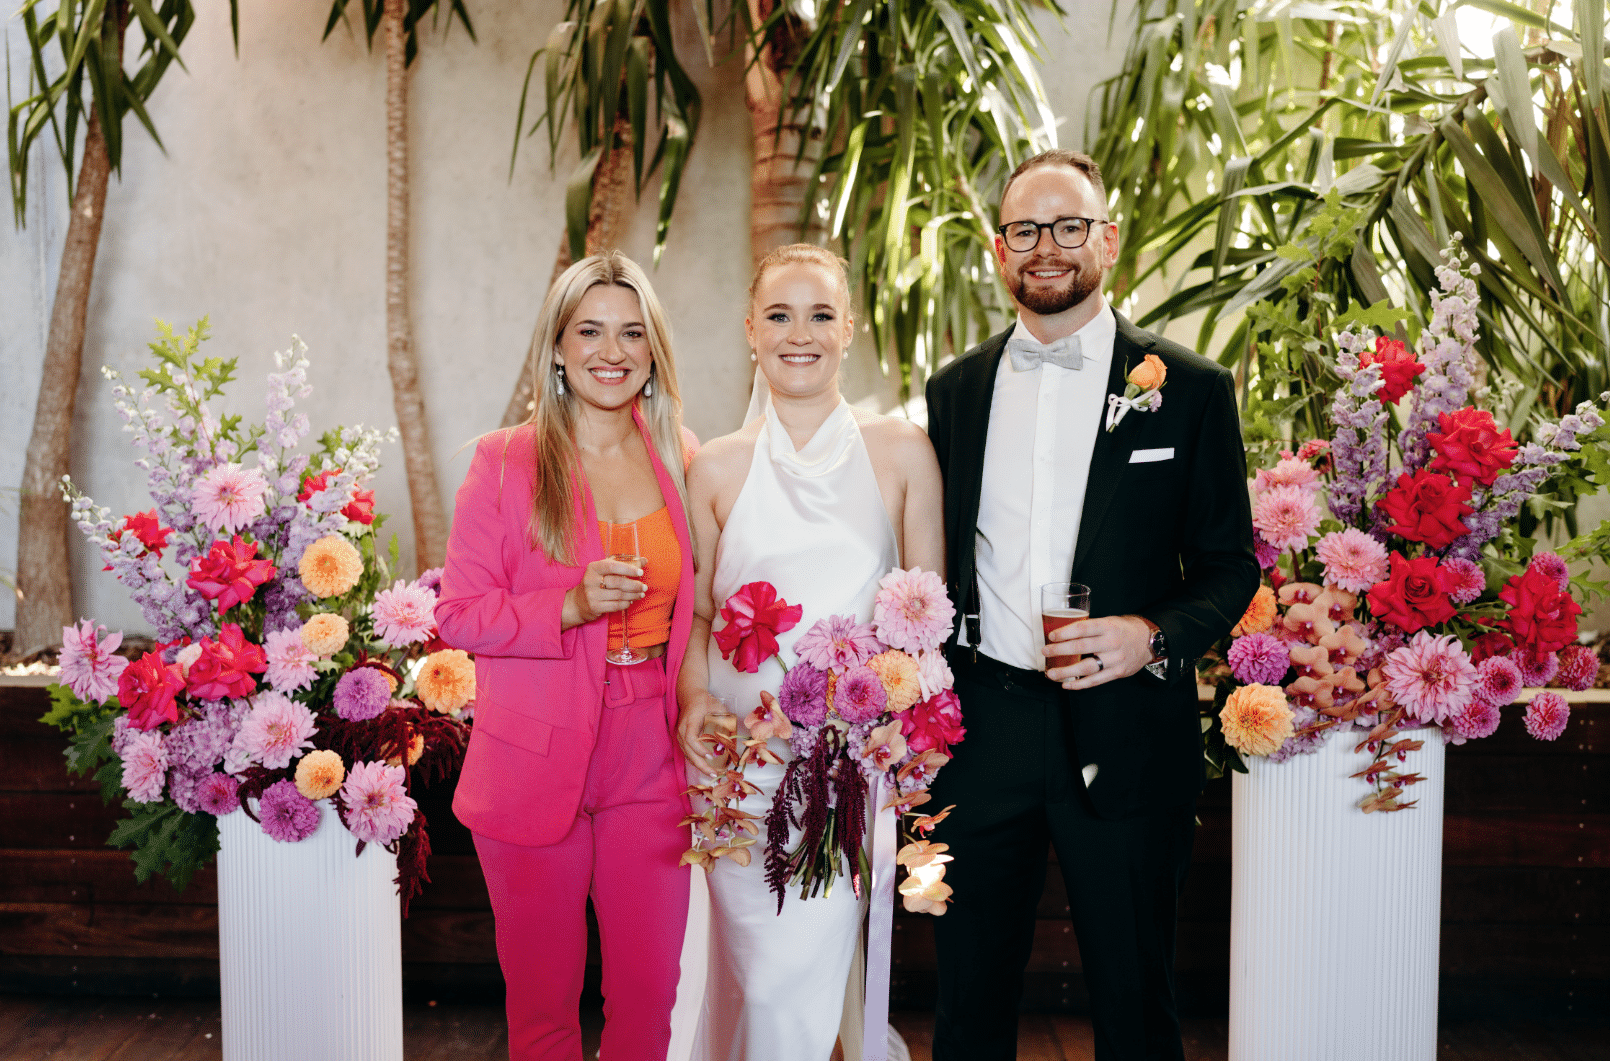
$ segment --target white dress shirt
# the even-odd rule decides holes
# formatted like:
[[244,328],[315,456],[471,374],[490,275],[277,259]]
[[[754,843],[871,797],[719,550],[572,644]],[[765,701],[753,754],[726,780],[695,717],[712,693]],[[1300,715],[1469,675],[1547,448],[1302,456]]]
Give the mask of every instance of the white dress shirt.
[[1097,316],[1077,332],[1085,364],[1076,372],[1045,363],[1027,371],[1017,371],[1004,353],[995,378],[987,432],[976,539],[975,561],[980,595],[981,637],[979,652],[1022,669],[1045,670],[1040,586],[1069,580],[1093,450],[1100,430],[1116,330],[1115,316],[1105,300]]

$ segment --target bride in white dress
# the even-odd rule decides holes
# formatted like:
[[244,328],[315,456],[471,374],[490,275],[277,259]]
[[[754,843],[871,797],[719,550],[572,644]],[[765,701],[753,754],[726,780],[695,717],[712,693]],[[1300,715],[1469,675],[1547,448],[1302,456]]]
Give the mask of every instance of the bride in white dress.
[[[712,621],[727,598],[747,582],[766,581],[804,613],[797,627],[779,636],[782,658],[793,665],[792,643],[820,619],[847,614],[869,621],[880,578],[895,566],[944,571],[940,472],[925,432],[908,421],[854,409],[840,396],[837,376],[853,332],[844,262],[818,246],[796,245],[777,250],[760,263],[751,291],[746,333],[770,395],[764,411],[738,432],[706,443],[689,467],[688,486],[698,568],[696,618],[679,682],[681,745],[695,768],[708,773],[707,748],[698,742],[707,712],[727,710],[715,696],[727,696],[740,720],[781,684],[784,669],[774,656],[751,675],[724,659],[711,637]],[[710,874],[707,964],[702,1002],[679,999],[682,1020],[693,1025],[692,1061],[829,1061],[844,1016],[858,1026],[861,985],[846,986],[859,951],[864,905],[842,875],[830,894],[803,900],[793,885],[781,909],[763,878],[763,853],[768,837],[763,829],[747,868],[721,858]],[[761,789],[739,807],[764,819],[784,767],[760,764],[745,773]],[[860,1056],[859,1034],[843,1037],[851,1061]],[[773,738],[768,746],[786,761],[791,757],[786,741]],[[698,964],[700,940],[692,939],[684,967]]]

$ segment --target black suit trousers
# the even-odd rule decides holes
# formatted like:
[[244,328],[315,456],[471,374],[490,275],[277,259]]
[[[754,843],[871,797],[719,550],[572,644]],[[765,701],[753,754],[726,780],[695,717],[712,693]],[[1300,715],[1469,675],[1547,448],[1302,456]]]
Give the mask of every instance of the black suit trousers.
[[1176,907],[1194,836],[1194,802],[1142,816],[1112,821],[1095,816],[1068,739],[1067,714],[1078,702],[1040,674],[1022,671],[961,649],[951,655],[967,733],[932,786],[935,807],[956,806],[932,836],[955,855],[946,875],[955,895],[947,913],[935,921],[939,985],[933,1053],[935,1061],[1009,1061],[1016,1056],[1018,1013],[1046,873],[1049,845],[1055,844],[1091,1004],[1097,1061],[1183,1061],[1175,997],[1174,963]]

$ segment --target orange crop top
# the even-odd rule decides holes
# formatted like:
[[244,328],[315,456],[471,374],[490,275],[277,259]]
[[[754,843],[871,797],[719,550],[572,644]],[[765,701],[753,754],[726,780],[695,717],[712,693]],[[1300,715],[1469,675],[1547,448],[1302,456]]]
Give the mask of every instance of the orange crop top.
[[[643,580],[648,586],[645,597],[633,604],[627,613],[627,627],[633,647],[641,649],[667,643],[670,637],[671,619],[681,573],[681,550],[668,507],[662,508],[636,521],[640,552],[645,559]],[[611,615],[608,627],[610,649],[617,649],[623,645],[622,625]],[[607,522],[599,521],[600,537],[607,535]]]

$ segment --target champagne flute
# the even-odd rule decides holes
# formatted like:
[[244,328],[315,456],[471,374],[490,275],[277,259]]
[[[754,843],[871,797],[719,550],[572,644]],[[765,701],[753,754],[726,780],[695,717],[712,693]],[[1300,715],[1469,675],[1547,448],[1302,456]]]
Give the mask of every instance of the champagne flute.
[[[1041,588],[1041,610],[1044,633],[1047,643],[1051,643],[1050,635],[1054,630],[1089,617],[1090,593],[1089,587],[1079,583],[1058,582],[1043,584]],[[1047,657],[1046,670],[1070,666],[1078,662],[1082,657],[1077,653]]]
[[[611,560],[646,568],[646,558],[640,554],[636,521],[620,522],[608,521],[607,526],[606,555]],[[620,648],[607,650],[606,660],[617,665],[633,665],[644,661],[649,657],[631,647],[629,636],[629,617],[630,604],[627,609],[620,612],[622,643]]]

